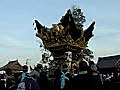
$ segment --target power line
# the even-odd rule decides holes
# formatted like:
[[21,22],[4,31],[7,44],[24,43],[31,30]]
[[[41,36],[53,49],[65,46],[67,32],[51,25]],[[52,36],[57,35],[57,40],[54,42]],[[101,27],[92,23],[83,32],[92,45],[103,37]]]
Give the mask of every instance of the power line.
[[117,34],[120,34],[120,32],[115,32],[117,33],[113,33],[101,36],[96,36],[94,39],[107,38],[105,37],[113,36]]

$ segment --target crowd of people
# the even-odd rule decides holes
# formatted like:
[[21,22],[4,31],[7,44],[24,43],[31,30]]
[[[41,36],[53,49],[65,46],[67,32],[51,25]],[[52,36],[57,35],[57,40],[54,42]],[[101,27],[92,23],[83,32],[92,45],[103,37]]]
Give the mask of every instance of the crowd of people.
[[[67,68],[57,68],[54,72],[53,74],[49,74],[45,68],[44,70],[42,64],[37,64],[33,70],[30,70],[32,71],[28,73],[28,66],[26,65],[23,66],[22,72],[16,73],[5,73],[3,76],[1,73],[0,78],[0,90],[108,90],[108,87],[106,86],[110,86],[107,84],[110,84],[110,80],[109,82],[103,78],[99,71],[98,72],[96,64],[92,61],[89,61],[89,62],[83,60],[79,62],[79,66],[78,70],[74,73],[70,73]],[[113,88],[109,88],[109,90],[114,90]],[[116,88],[115,90],[117,90]]]

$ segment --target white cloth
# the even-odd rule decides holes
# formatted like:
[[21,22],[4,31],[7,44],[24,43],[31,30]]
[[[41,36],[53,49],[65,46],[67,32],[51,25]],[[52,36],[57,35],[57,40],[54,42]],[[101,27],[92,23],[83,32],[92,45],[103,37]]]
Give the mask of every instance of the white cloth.
[[21,83],[24,79],[24,78],[28,77],[25,75],[27,74],[23,72],[21,76],[22,78],[21,79]]
[[61,83],[61,89],[63,89],[65,85],[65,81],[66,79],[69,80],[69,78],[65,76],[65,75],[62,71],[61,79],[60,77]]

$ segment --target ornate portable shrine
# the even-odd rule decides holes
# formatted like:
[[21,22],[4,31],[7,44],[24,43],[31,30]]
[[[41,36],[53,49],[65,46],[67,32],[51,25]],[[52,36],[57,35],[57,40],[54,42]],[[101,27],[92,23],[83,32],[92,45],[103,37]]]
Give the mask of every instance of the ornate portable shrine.
[[84,31],[82,27],[77,27],[75,23],[71,12],[70,9],[69,9],[66,14],[62,18],[58,24],[53,24],[53,27],[52,28],[48,28],[44,26],[43,26],[36,20],[35,19],[36,29],[37,31],[36,36],[40,38],[41,39],[42,39],[44,46],[44,48],[49,50],[52,54],[54,58],[54,60],[56,63],[57,64],[59,63],[60,65],[64,63],[66,60],[66,58],[65,53],[69,51],[72,52],[72,61],[77,61],[77,54],[81,52],[82,50],[86,48],[89,40],[93,35],[92,32],[93,31],[95,22],[94,22],[85,30]]

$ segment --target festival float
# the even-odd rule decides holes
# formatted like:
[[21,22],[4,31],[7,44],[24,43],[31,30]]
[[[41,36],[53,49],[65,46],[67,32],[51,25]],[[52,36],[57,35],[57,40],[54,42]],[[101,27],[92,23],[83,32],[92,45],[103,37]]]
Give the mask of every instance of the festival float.
[[[76,67],[77,69],[77,63],[79,63],[85,55],[90,57],[94,57],[92,56],[93,52],[92,51],[88,49],[88,45],[89,39],[93,36],[93,32],[95,23],[95,21],[92,22],[87,29],[83,30],[83,26],[82,23],[85,22],[85,17],[81,11],[81,9],[75,8],[72,9],[74,10],[67,10],[66,14],[61,18],[59,23],[55,24],[54,25],[53,23],[51,28],[48,28],[42,25],[41,24],[38,20],[34,20],[35,30],[37,31],[36,33],[36,37],[40,38],[43,42],[44,48],[45,49],[50,51],[52,56],[55,59],[51,60],[50,60],[48,56],[44,54],[42,54],[42,60],[45,62],[49,62],[50,67],[49,68],[50,72],[54,71],[57,68],[61,68],[61,70],[66,63],[67,65],[66,69],[67,68],[71,71],[73,71]],[[80,22],[81,20],[81,24]],[[76,21],[77,20],[79,21]],[[41,45],[40,46],[41,48]]]

